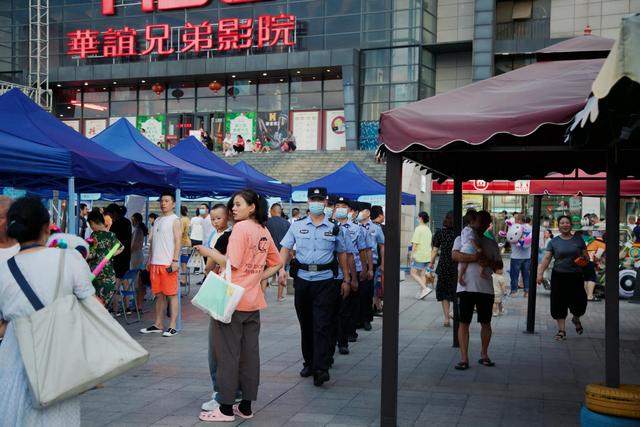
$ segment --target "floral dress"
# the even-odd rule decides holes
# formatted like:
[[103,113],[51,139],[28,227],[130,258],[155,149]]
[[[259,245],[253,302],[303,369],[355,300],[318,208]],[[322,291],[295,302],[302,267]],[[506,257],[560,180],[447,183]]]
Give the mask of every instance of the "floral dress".
[[[89,266],[92,272],[112,248],[119,242],[115,234],[109,231],[95,231],[91,234],[91,238],[95,239],[95,243],[91,245],[90,252]],[[110,303],[116,289],[116,275],[112,264],[112,260],[110,260],[99,275],[92,281],[96,291],[96,295],[103,301],[106,306]]]
[[456,236],[453,228],[445,228],[437,231],[433,239],[432,245],[439,249],[439,259],[436,271],[437,278],[436,289],[436,297],[437,301],[441,301],[446,300],[453,301],[457,284],[457,265],[452,258],[452,252],[453,246]]

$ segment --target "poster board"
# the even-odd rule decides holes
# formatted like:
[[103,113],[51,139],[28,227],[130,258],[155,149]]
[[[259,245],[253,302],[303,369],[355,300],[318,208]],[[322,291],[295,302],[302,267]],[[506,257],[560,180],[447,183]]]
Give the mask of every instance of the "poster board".
[[226,133],[231,134],[232,141],[235,141],[238,135],[241,135],[245,141],[250,140],[255,140],[256,122],[256,112],[242,112],[240,113],[227,113],[226,116],[225,127]]
[[344,112],[344,110],[331,110],[325,112],[324,130],[325,144],[326,150],[344,150],[346,147],[346,122]]
[[92,138],[104,130],[107,126],[107,119],[85,119],[84,133],[87,138]]
[[296,140],[297,150],[311,150],[316,151],[319,147],[319,139],[320,111],[294,111],[292,114],[292,129]]
[[67,125],[73,129],[77,132],[80,132],[80,120],[63,120],[62,122]]
[[272,149],[278,149],[282,144],[283,140],[287,138],[289,126],[289,118],[287,113],[282,111],[274,111],[270,112],[259,112],[257,119],[257,136],[264,145],[270,138]]
[[152,116],[137,116],[136,127],[148,140],[158,145],[164,144],[165,140],[165,115],[163,114]]

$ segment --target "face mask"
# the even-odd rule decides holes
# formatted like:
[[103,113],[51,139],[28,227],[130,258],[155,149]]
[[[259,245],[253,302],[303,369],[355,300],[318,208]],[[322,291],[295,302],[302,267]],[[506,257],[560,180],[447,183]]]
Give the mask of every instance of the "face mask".
[[356,220],[358,222],[362,221],[364,218],[364,216],[362,212],[360,212],[357,217]]
[[325,216],[330,217],[333,215],[333,208],[329,207],[326,207],[325,206],[324,211]]
[[310,202],[309,205],[309,210],[312,215],[321,215],[324,211],[324,207],[325,209],[324,203],[320,202]]
[[337,219],[344,219],[348,217],[349,213],[347,208],[336,208],[335,215]]

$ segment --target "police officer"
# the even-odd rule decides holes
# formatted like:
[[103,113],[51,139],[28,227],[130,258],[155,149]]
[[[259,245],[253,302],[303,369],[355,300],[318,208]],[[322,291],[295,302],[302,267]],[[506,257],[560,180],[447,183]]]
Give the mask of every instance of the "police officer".
[[[335,308],[341,296],[348,296],[351,285],[351,276],[348,266],[345,240],[339,226],[331,223],[324,213],[327,193],[326,188],[314,187],[308,189],[309,217],[293,223],[282,241],[281,257],[285,265],[291,258],[291,252],[296,246],[296,256],[291,262],[291,274],[294,278],[295,295],[294,302],[301,330],[301,342],[304,366],[300,373],[302,377],[314,376],[314,385],[320,386],[329,379],[330,351],[334,345],[332,327],[335,320]],[[345,276],[340,286],[336,286],[334,279],[337,263]],[[280,282],[285,284],[288,274],[281,269]]]
[[351,306],[350,327],[348,333],[348,342],[356,342],[358,337],[357,329],[363,327],[361,316],[361,290],[369,276],[369,267],[372,266],[372,255],[370,245],[370,238],[366,229],[360,225],[357,220],[362,203],[356,201],[352,201],[349,205],[348,217],[348,221],[351,226],[352,235],[357,241],[356,245],[358,249],[358,262],[357,266],[358,272],[358,289],[351,291]]
[[360,317],[357,327],[361,327],[368,331],[372,330],[371,322],[373,319],[373,303],[375,270],[378,259],[378,252],[377,248],[378,242],[382,233],[378,233],[376,227],[370,220],[370,214],[371,204],[367,203],[361,202],[359,208],[359,213],[356,220],[366,231],[367,239],[367,244],[370,250],[368,254],[368,267],[366,280],[359,285],[360,301]]

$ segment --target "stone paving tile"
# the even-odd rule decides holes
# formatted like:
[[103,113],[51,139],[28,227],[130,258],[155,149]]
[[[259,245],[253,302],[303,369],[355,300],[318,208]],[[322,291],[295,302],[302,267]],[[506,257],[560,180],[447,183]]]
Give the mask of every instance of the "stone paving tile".
[[[585,334],[578,338],[570,329],[568,341],[560,343],[554,341],[555,327],[548,315],[548,292],[538,292],[536,334],[522,334],[526,321],[526,302],[523,297],[509,299],[507,305],[508,315],[494,319],[490,354],[497,366],[493,368],[480,367],[476,362],[480,344],[478,324],[472,324],[470,349],[471,369],[461,372],[453,369],[459,358],[457,350],[452,348],[452,330],[441,326],[441,309],[430,294],[425,302],[413,299],[417,285],[410,282],[401,284],[401,309],[399,345],[398,425],[403,426],[550,426],[569,427],[579,425],[579,412],[586,384],[604,380],[604,304],[591,304],[584,320]],[[261,386],[258,400],[253,406],[256,417],[252,420],[239,420],[226,426],[294,427],[379,425],[381,350],[381,320],[376,318],[371,332],[359,331],[359,341],[350,345],[351,355],[337,356],[331,379],[322,389],[314,387],[311,380],[299,377],[302,361],[299,349],[299,334],[292,297],[283,303],[275,303],[273,292],[267,296],[270,306],[262,315],[261,348]],[[139,323],[125,327],[152,354],[148,364],[105,384],[105,388],[91,391],[81,396],[83,426],[211,426],[198,420],[201,404],[210,398],[211,389],[207,361],[207,318],[187,302],[183,302],[184,327],[180,334],[171,339],[138,335]],[[640,329],[640,306],[621,302],[621,361],[623,382],[640,383],[640,343],[637,339]],[[152,313],[146,313],[144,323],[150,321]]]

